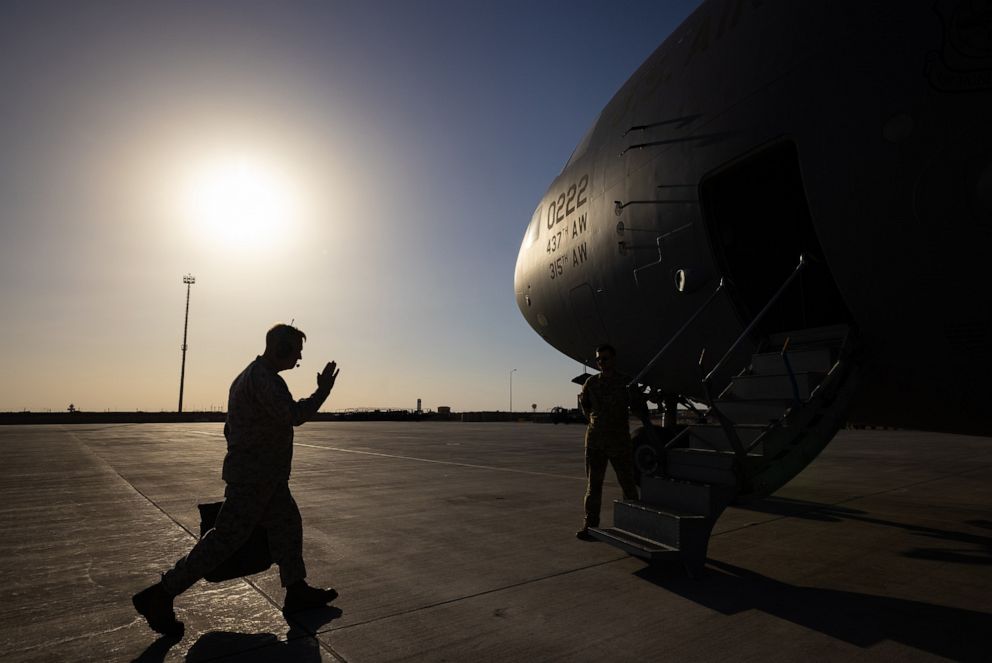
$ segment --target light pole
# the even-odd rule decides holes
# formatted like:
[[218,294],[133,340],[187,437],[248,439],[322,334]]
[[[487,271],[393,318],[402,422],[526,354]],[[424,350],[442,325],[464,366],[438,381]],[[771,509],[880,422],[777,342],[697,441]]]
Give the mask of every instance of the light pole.
[[509,411],[512,415],[513,410],[512,407],[512,389],[513,373],[518,370],[515,368],[510,371],[509,380]]
[[184,330],[183,343],[181,348],[182,354],[181,374],[179,395],[178,412],[182,413],[183,401],[184,377],[185,369],[185,362],[187,346],[187,339],[188,319],[190,292],[191,285],[195,283],[195,278],[190,274],[186,274],[183,278],[183,283],[187,285],[186,309],[184,323]]

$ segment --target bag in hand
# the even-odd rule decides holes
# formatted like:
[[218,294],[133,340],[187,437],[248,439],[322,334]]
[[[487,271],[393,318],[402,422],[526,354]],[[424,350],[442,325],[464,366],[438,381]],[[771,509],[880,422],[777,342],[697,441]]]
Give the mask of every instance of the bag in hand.
[[[269,568],[273,562],[269,548],[267,531],[264,527],[256,526],[247,541],[227,559],[204,576],[205,580],[212,582],[220,582],[259,573]],[[201,539],[213,526],[224,502],[197,505],[201,515],[200,534]]]

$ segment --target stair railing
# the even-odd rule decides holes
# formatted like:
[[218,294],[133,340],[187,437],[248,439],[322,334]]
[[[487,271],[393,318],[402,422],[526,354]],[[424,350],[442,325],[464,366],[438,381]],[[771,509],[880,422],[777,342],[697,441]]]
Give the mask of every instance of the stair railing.
[[[701,380],[706,399],[710,405],[710,413],[716,417],[727,438],[733,452],[738,461],[741,468],[746,460],[747,452],[744,448],[733,422],[723,413],[712,396],[710,384],[705,377]],[[702,349],[698,362],[699,369],[701,374],[705,371],[704,364],[706,349]]]
[[[721,278],[717,287],[710,296],[676,332],[639,373],[627,385],[628,391],[637,387],[640,381],[654,366],[666,352],[682,334],[711,303],[725,286],[725,280]],[[647,407],[638,408],[638,415],[648,440],[652,446],[660,451],[671,445],[675,438],[669,441],[667,446],[662,444],[650,419]]]
[[725,280],[721,278],[717,287],[710,296],[696,311],[679,329],[648,363],[628,384],[628,388],[635,387],[645,375],[649,372],[665,353],[683,333],[710,304],[725,285]]
[[[702,380],[702,385],[705,393],[710,402],[711,410],[716,416],[727,437],[735,456],[740,464],[741,471],[744,472],[744,464],[747,454],[732,422],[721,412],[711,394],[711,382],[713,378],[732,354],[771,308],[800,272],[806,264],[805,256],[800,255],[798,265],[755,317],[716,364]],[[702,365],[702,357],[699,364]],[[743,478],[746,483],[746,477]]]
[[802,402],[799,393],[798,385],[796,376],[791,364],[791,361],[788,355],[788,348],[791,338],[792,337],[787,337],[783,345],[780,355],[789,376],[794,402],[798,407]]
[[794,270],[743,332],[739,336],[703,380],[704,386],[708,386],[715,375],[723,366],[727,360],[761,320],[797,276],[806,264],[806,260],[804,256],[800,255],[798,264]]

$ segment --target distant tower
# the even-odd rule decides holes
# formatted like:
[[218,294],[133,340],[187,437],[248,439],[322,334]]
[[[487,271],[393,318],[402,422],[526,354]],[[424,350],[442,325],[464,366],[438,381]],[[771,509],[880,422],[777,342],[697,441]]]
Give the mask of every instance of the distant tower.
[[510,371],[509,378],[509,412],[513,412],[512,403],[512,390],[513,378],[513,374],[518,369],[514,368]]
[[422,411],[422,401],[419,397],[417,400],[416,412],[419,413]]
[[184,323],[184,333],[182,347],[182,357],[178,412],[182,413],[183,401],[184,380],[185,366],[185,362],[187,347],[187,339],[188,319],[190,292],[191,285],[195,283],[195,278],[190,274],[186,274],[183,278],[183,283],[187,285],[186,309]]

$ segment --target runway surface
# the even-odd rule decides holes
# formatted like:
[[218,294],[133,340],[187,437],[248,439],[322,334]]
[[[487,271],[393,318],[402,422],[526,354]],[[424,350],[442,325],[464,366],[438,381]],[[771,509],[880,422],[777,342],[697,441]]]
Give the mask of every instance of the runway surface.
[[[810,467],[772,498],[729,509],[715,526],[706,577],[691,581],[678,564],[653,567],[603,544],[577,541],[584,481],[581,427],[516,423],[337,423],[309,423],[298,429],[291,486],[304,517],[305,550],[310,580],[338,588],[336,606],[287,623],[279,611],[283,597],[275,568],[246,580],[198,584],[176,601],[186,634],[180,642],[157,638],[131,609],[130,595],[152,582],[190,548],[198,531],[197,503],[221,499],[220,465],[225,449],[221,424],[170,424],[0,427],[0,658],[4,661],[466,661],[941,660],[989,661],[992,650],[992,439],[900,431],[843,431]],[[603,515],[607,525],[618,490],[609,475]]]

